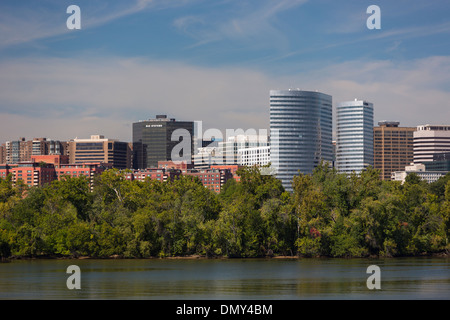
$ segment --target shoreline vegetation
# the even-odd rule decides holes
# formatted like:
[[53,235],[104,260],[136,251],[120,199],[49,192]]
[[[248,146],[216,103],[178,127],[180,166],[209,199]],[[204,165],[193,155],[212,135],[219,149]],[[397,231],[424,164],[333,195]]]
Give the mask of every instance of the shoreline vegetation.
[[[24,256],[17,257],[13,256],[8,258],[3,258],[0,262],[9,262],[19,260],[95,260],[222,260],[245,259],[270,260],[291,260],[314,259],[337,259],[336,257],[324,256],[302,256],[298,255],[292,256],[269,256],[247,257],[239,257],[217,256],[210,257],[210,256],[193,255],[185,256],[161,257],[152,256],[150,257],[128,257],[113,255],[115,256],[104,257],[82,256],[58,256],[45,256],[23,257]],[[347,256],[338,258],[342,259],[359,259],[363,258],[368,259],[385,259],[408,258],[450,258],[450,254],[447,250],[442,252],[430,253],[425,253],[407,256],[377,256],[355,257]]]
[[287,259],[316,258],[385,258],[425,256],[448,257],[450,250],[449,238],[450,220],[450,173],[429,185],[414,174],[409,174],[404,184],[394,181],[381,181],[377,170],[369,168],[358,175],[344,175],[322,163],[315,170],[312,175],[299,174],[292,180],[294,192],[285,192],[279,180],[269,175],[263,175],[258,167],[241,168],[238,172],[241,181],[229,180],[218,194],[204,187],[198,178],[183,176],[172,181],[162,182],[156,180],[130,181],[125,178],[126,173],[114,169],[103,172],[91,186],[85,177],[67,177],[44,186],[28,188],[20,180],[13,184],[11,176],[0,178],[0,261],[23,259],[222,259],[245,258]]

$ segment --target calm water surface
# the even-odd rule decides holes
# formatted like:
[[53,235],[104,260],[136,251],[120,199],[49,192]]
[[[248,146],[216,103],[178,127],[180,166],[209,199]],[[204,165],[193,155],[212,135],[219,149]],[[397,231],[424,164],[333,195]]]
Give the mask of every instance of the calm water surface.
[[[172,300],[181,299],[279,299],[283,300],[302,299],[450,299],[450,258],[397,258],[380,260],[368,259],[301,259],[297,260],[261,259],[191,260],[35,260],[0,263],[0,299],[168,299]],[[369,265],[378,265],[381,270],[381,290],[369,290],[365,284],[369,276],[366,272]],[[78,265],[81,270],[81,290],[71,290],[67,288],[66,281],[70,275],[65,272],[70,265]]]

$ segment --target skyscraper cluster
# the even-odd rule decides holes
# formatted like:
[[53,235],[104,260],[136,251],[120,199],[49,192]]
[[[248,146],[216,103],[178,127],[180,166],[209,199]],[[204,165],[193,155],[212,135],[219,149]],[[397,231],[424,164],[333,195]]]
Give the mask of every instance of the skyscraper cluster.
[[380,171],[380,180],[404,180],[407,175],[414,172],[427,181],[432,182],[450,171],[450,125],[420,125],[416,127],[401,127],[399,121],[379,121],[378,126],[374,126],[374,103],[357,99],[337,103],[335,140],[333,140],[333,107],[332,96],[321,92],[296,89],[270,91],[269,99],[270,129],[269,134],[238,134],[222,139],[202,140],[197,138],[196,125],[194,121],[179,121],[166,115],[157,115],[154,119],[140,120],[132,124],[132,142],[125,142],[94,135],[87,139],[75,138],[69,141],[48,140],[44,138],[29,140],[21,138],[15,141],[8,141],[0,147],[0,178],[12,173],[14,181],[23,180],[29,185],[41,185],[66,175],[75,177],[82,175],[91,177],[110,168],[127,169],[127,179],[134,180],[155,179],[163,181],[177,178],[180,174],[195,176],[209,189],[219,192],[228,179],[240,180],[236,173],[240,166],[271,166],[269,173],[280,179],[286,190],[292,191],[292,178],[299,173],[310,174],[322,162],[334,167],[343,174],[357,174],[371,166]]
[[336,140],[331,142],[332,124],[332,97],[323,93],[293,89],[281,91],[271,91],[270,96],[271,162],[277,172],[277,176],[287,190],[292,190],[292,178],[299,172],[309,175],[321,160],[333,165],[341,174],[358,174],[370,166],[380,171],[380,180],[404,180],[407,175],[413,172],[429,182],[435,181],[450,171],[450,125],[420,125],[416,127],[400,127],[398,121],[379,121],[378,127],[374,126],[374,106],[371,102],[356,99],[352,101],[339,102],[336,106]]

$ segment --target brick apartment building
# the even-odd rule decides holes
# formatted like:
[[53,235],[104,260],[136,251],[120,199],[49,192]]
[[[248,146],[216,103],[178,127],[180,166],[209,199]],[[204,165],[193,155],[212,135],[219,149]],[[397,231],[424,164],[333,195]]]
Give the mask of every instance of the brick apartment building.
[[21,180],[27,185],[31,187],[34,186],[42,186],[51,182],[56,179],[56,175],[53,164],[48,164],[29,162],[20,162],[16,164],[0,164],[0,178],[4,179],[11,174],[12,180],[14,184]]
[[223,185],[230,179],[234,178],[233,171],[229,168],[194,169],[192,165],[183,162],[179,163],[174,163],[170,161],[158,161],[158,168],[150,168],[130,171],[125,173],[126,179],[131,180],[145,181],[148,177],[153,180],[166,181],[176,179],[181,175],[189,176],[198,178],[206,188],[218,193],[222,190]]
[[56,180],[61,180],[64,176],[71,177],[77,177],[84,176],[88,178],[92,190],[95,177],[99,175],[104,171],[112,167],[110,164],[100,163],[72,164],[68,164],[68,156],[56,155],[39,155],[37,156],[32,156],[30,162],[20,162],[16,164],[0,164],[0,178],[5,178],[11,173],[13,183],[22,180],[27,185],[31,187],[36,186],[42,186]]

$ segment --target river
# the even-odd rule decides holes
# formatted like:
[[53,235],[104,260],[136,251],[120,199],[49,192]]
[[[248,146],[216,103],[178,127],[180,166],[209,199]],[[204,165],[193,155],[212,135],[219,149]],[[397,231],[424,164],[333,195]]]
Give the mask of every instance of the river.
[[[32,299],[36,300],[53,299],[130,299],[134,300],[151,299],[177,300],[252,299],[264,300],[321,299],[419,299],[450,300],[450,258],[421,257],[416,258],[366,259],[187,259],[97,260],[93,259],[79,260],[16,260],[6,263],[0,263],[0,299]],[[80,289],[68,289],[67,280],[73,273],[67,273],[67,269],[71,264],[79,267],[79,279]],[[367,280],[373,274],[366,271],[370,265],[378,265],[380,289],[368,289]]]

